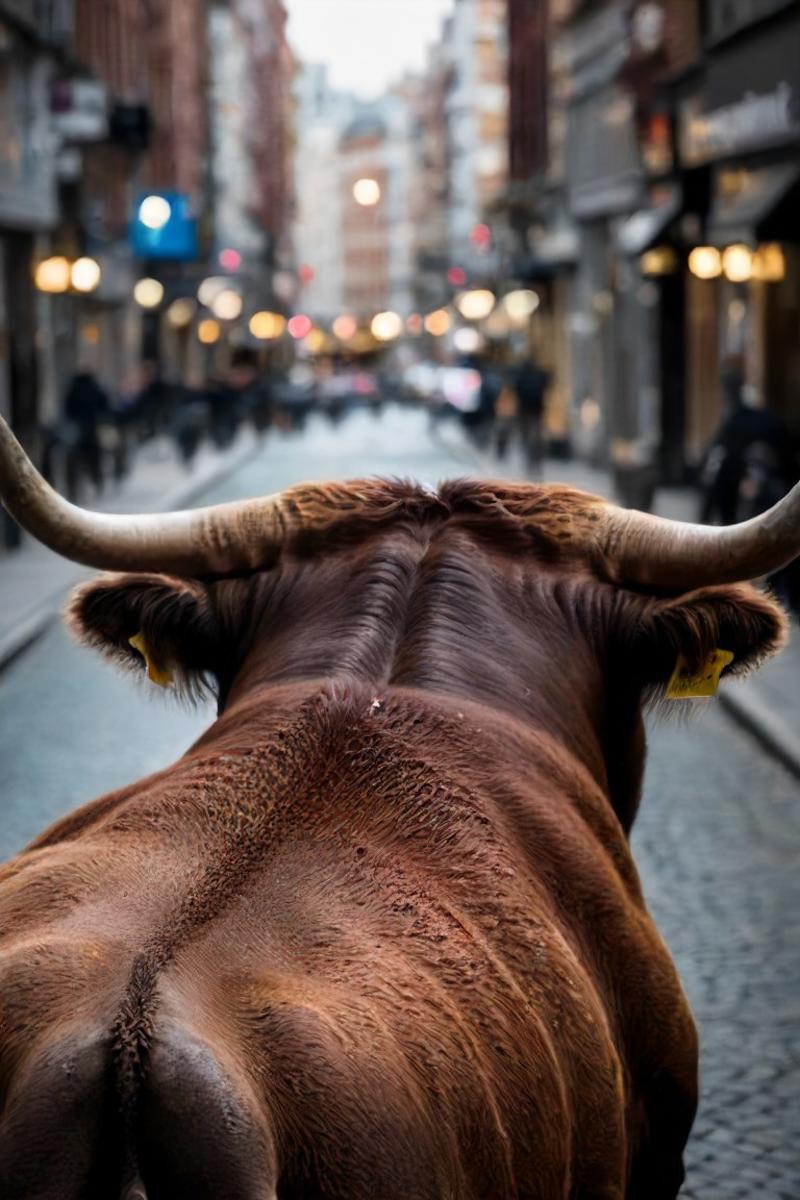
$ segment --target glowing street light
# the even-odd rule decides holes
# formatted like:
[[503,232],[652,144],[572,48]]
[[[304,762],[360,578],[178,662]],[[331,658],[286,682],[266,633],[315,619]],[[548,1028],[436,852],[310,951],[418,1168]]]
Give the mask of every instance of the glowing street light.
[[170,203],[165,197],[158,195],[149,195],[141,201],[138,211],[138,220],[148,229],[157,230],[161,229],[169,222],[172,211]]
[[228,247],[221,250],[218,256],[218,260],[223,269],[234,273],[241,266],[242,256],[240,252],[233,248]]
[[206,277],[200,284],[197,293],[197,297],[201,304],[209,308],[218,294],[229,286],[227,277],[219,276]]
[[688,255],[688,266],[691,273],[698,279],[705,280],[716,278],[722,273],[721,255],[718,249],[712,246],[697,246]]
[[332,330],[335,336],[340,340],[345,342],[350,340],[356,334],[358,327],[358,322],[354,317],[348,314],[342,314],[333,321]]
[[215,344],[219,340],[221,333],[221,327],[218,321],[211,318],[206,318],[199,322],[197,329],[197,335],[198,339],[202,344],[209,345]]
[[72,287],[77,291],[84,293],[90,293],[98,287],[101,279],[101,269],[99,263],[91,257],[81,257],[72,264],[70,275]]
[[210,306],[214,316],[221,320],[236,320],[242,312],[243,303],[241,295],[232,289],[227,288],[217,293]]
[[353,188],[353,194],[354,198],[358,204],[364,207],[373,207],[381,200],[381,189],[377,180],[370,178],[361,178],[354,183]]
[[34,275],[35,284],[40,291],[53,294],[66,292],[70,287],[71,271],[69,260],[63,256],[55,256],[44,260],[37,265]]
[[450,315],[446,309],[437,309],[428,314],[425,318],[424,325],[426,331],[433,336],[439,337],[447,333],[451,326],[452,321]]
[[168,323],[174,328],[184,328],[190,324],[194,315],[196,307],[195,300],[188,298],[178,298],[171,303],[166,314]]
[[286,319],[280,314],[268,311],[259,311],[252,315],[249,324],[249,329],[252,335],[260,340],[272,340],[280,337],[286,327]]
[[463,317],[468,320],[482,320],[492,312],[495,304],[495,295],[487,289],[477,289],[470,291],[463,292],[456,296],[455,301],[456,306]]
[[786,265],[784,253],[780,245],[776,243],[769,243],[760,246],[756,252],[753,261],[753,277],[763,282],[780,282],[785,278],[786,270]]
[[752,278],[753,270],[753,254],[750,248],[744,244],[734,244],[727,247],[722,254],[722,269],[725,276],[731,282],[745,282]]
[[508,293],[503,300],[503,306],[507,314],[512,321],[523,321],[533,314],[540,306],[540,297],[536,292],[530,289],[520,289]]
[[139,306],[146,309],[151,309],[156,307],[161,303],[164,293],[163,285],[157,280],[149,277],[145,277],[136,282],[133,291],[134,299]]
[[463,327],[456,331],[453,338],[453,342],[455,349],[462,353],[469,354],[474,353],[479,350],[483,340],[478,330],[472,327]]
[[371,323],[371,332],[378,341],[390,341],[399,337],[403,330],[403,321],[398,313],[391,311],[386,311],[376,314]]
[[301,340],[307,336],[313,327],[313,323],[307,315],[303,314],[296,314],[288,321],[287,328],[290,336],[296,340]]

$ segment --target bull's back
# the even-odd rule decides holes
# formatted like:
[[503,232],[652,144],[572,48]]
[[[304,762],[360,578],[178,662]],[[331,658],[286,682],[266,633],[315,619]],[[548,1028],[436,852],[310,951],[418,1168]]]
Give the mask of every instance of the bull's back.
[[[508,780],[468,753],[476,732],[452,725],[448,755],[439,753],[449,719],[424,720],[406,697],[367,705],[315,706],[244,747],[230,745],[183,768],[185,792],[131,798],[113,821],[37,858],[29,897],[56,879],[47,930],[24,914],[25,883],[0,892],[20,922],[3,943],[3,961],[22,973],[2,980],[4,1103],[0,1171],[8,1197],[89,1195],[101,1165],[105,1198],[110,1177],[143,1178],[151,1196],[309,1196],[495,1196],[564,1197],[569,1179],[589,1195],[620,1196],[626,1156],[623,1063],[597,972],[586,961],[553,882],[552,830],[536,821]],[[52,1141],[48,1108],[35,1102],[48,1072],[73,1088],[61,1104],[64,1154]],[[42,1158],[63,1165],[59,1192],[19,1176],[19,1163]],[[118,860],[116,876],[103,869],[93,887],[91,865],[107,854]],[[591,841],[577,823],[573,830],[585,867],[591,866]],[[30,936],[59,951],[26,958]]]

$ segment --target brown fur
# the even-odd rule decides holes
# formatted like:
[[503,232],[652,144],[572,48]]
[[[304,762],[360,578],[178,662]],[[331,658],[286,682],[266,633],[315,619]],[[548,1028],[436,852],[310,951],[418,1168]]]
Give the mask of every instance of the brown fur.
[[457,482],[432,495],[409,484],[372,482],[295,491],[292,501],[307,526],[270,570],[236,578],[189,581],[157,576],[115,576],[84,585],[72,600],[71,621],[79,636],[129,666],[143,665],[127,639],[141,629],[191,691],[198,681],[216,687],[221,718],[171,769],[88,805],[52,828],[0,874],[0,1188],[8,1200],[107,1200],[141,1186],[149,1198],[423,1200],[673,1200],[697,1095],[693,1023],[673,967],[645,909],[626,837],[638,802],[644,754],[641,703],[662,688],[679,653],[694,664],[717,644],[734,651],[738,670],[778,647],[784,627],[774,604],[745,585],[661,598],[622,591],[575,554],[601,502],[568,490]]

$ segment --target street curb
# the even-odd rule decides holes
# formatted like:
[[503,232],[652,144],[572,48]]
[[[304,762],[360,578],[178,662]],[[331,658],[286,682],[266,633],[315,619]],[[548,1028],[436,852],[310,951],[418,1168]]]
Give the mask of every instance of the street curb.
[[787,770],[800,780],[800,749],[796,737],[775,710],[760,700],[752,691],[736,690],[736,684],[732,684],[729,690],[719,692],[718,697],[722,706],[730,717],[750,733],[774,758],[778,759]]
[[[73,585],[73,581],[57,589],[14,628],[0,640],[0,674],[39,638],[58,616],[65,592]],[[166,495],[157,508],[146,508],[141,511],[171,511],[188,506],[201,495],[217,486],[256,455],[261,446],[260,440],[254,440],[222,463],[215,463],[205,475],[182,484]],[[76,570],[76,580],[80,577]]]
[[[757,694],[757,684],[751,684],[749,690],[734,682],[717,693],[720,704],[728,716],[748,732],[761,746],[795,776],[800,779],[800,746],[797,737],[773,707],[761,700]],[[491,475],[493,463],[491,457],[464,441],[457,446],[436,430],[433,435],[438,444],[463,461],[478,468],[487,475]]]

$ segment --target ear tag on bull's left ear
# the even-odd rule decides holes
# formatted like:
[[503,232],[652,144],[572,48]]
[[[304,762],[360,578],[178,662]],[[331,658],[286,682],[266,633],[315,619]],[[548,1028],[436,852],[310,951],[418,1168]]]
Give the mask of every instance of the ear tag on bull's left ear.
[[129,644],[141,654],[145,661],[148,677],[152,682],[161,687],[170,687],[173,681],[172,673],[169,669],[157,664],[153,657],[143,634],[140,632],[129,639]]
[[733,653],[717,648],[710,652],[702,666],[697,672],[688,671],[683,655],[679,657],[667,688],[666,698],[676,700],[715,696],[717,691],[722,672],[734,659]]

